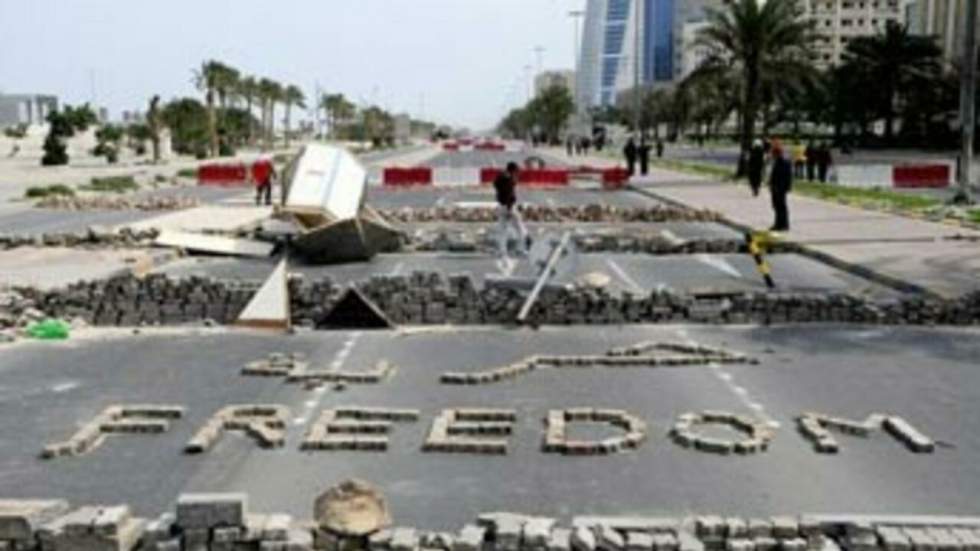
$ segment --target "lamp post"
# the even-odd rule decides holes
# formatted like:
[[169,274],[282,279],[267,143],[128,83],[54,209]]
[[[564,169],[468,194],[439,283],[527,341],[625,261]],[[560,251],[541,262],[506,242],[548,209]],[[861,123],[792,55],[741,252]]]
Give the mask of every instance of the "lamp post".
[[640,60],[641,44],[641,6],[642,0],[633,0],[634,6],[634,51],[633,55],[634,75],[633,100],[634,104],[633,129],[635,134],[639,136],[640,130],[640,113],[641,105],[640,84],[641,80],[640,76],[641,66]]
[[966,24],[962,68],[960,117],[962,138],[961,143],[959,185],[959,189],[953,201],[961,203],[972,203],[970,180],[972,167],[974,135],[976,121],[975,104],[977,72],[977,38],[976,34],[978,14],[977,0],[966,0]]

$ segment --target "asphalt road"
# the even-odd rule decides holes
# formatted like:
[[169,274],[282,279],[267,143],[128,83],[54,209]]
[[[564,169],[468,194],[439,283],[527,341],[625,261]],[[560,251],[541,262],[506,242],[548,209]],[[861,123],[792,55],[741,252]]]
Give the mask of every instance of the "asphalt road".
[[[26,344],[0,349],[0,493],[6,497],[66,497],[75,503],[131,503],[139,514],[154,514],[168,507],[180,491],[247,491],[252,509],[308,516],[316,493],[352,475],[378,483],[387,494],[396,523],[434,529],[457,528],[481,511],[508,510],[565,517],[575,514],[683,515],[691,512],[748,515],[807,512],[977,514],[980,477],[975,460],[980,452],[980,375],[974,366],[980,347],[978,331],[827,326],[765,328],[653,326],[593,327],[508,331],[498,329],[400,336],[389,333],[324,333],[275,336],[250,333],[168,334],[49,344]],[[446,387],[437,382],[442,372],[482,370],[538,353],[601,353],[611,347],[647,341],[696,342],[744,352],[760,359],[760,366],[538,371],[511,382],[479,387]],[[649,423],[649,440],[636,451],[608,457],[564,457],[541,453],[542,419],[549,409],[580,406],[624,408]],[[420,409],[420,421],[396,425],[387,453],[299,452],[302,434],[323,408],[356,405]],[[188,414],[162,436],[115,436],[89,455],[46,462],[36,457],[43,444],[69,437],[76,425],[113,403],[148,403],[185,405]],[[489,457],[421,452],[421,446],[434,416],[443,408],[470,406],[514,408],[518,416],[508,455]],[[755,456],[717,456],[678,447],[665,436],[678,414],[721,408],[779,426],[769,451]],[[794,428],[794,417],[808,409],[860,420],[874,411],[900,415],[933,438],[948,444],[930,455],[915,455],[882,432],[867,440],[839,435],[842,451],[836,456],[817,455]],[[386,358],[398,366],[397,374],[383,385],[351,387],[344,392],[305,390],[277,379],[244,378],[237,372],[243,363],[274,351],[303,351],[317,367],[338,361],[343,369],[359,370]],[[184,456],[181,447],[216,409],[231,403],[271,403],[289,406],[292,418],[284,449],[262,450],[246,437],[229,433],[209,454]]]

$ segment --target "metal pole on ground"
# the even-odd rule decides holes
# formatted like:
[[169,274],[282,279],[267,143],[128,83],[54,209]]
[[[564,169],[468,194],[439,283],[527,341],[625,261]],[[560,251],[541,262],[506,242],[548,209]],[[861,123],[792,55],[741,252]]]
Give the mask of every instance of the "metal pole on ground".
[[961,141],[959,189],[953,202],[964,203],[972,203],[970,176],[971,175],[975,126],[976,122],[975,103],[977,88],[977,32],[978,0],[967,0],[967,5],[965,37],[962,59],[961,100],[960,120],[962,137]]
[[519,312],[517,318],[518,323],[525,322],[531,310],[548,280],[554,275],[556,265],[563,255],[571,239],[571,232],[565,232],[558,243],[554,247],[531,292]]

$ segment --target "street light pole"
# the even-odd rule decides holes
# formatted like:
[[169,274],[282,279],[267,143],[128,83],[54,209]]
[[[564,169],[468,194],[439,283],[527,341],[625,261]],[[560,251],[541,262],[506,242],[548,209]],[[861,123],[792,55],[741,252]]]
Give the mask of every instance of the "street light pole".
[[974,134],[976,121],[975,104],[977,72],[977,29],[978,9],[976,0],[967,0],[967,5],[965,37],[962,59],[961,102],[960,118],[962,135],[961,142],[959,185],[959,190],[954,201],[965,203],[972,202],[970,185],[973,152]]
[[640,37],[641,31],[641,4],[642,0],[633,0],[635,5],[634,14],[635,19],[634,32],[634,75],[633,100],[634,104],[633,129],[635,134],[639,136],[640,130],[640,112],[641,106],[640,83],[640,77],[641,65],[640,61],[641,41]]

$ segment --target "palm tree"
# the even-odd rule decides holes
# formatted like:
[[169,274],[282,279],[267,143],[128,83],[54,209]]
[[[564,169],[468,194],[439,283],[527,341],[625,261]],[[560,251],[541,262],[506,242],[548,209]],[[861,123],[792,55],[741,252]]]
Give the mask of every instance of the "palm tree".
[[912,90],[922,86],[932,86],[942,75],[942,51],[933,37],[910,35],[906,26],[889,21],[884,32],[873,36],[855,38],[848,45],[844,53],[844,64],[855,68],[871,90],[875,90],[875,101],[870,107],[876,107],[879,115],[884,118],[886,139],[891,140],[894,135],[894,125],[901,99]]
[[305,97],[301,89],[294,85],[289,85],[284,89],[282,99],[286,109],[285,126],[285,147],[289,148],[290,142],[290,130],[291,108],[294,106],[305,108]]
[[259,96],[259,90],[258,83],[255,77],[248,75],[238,81],[238,95],[244,99],[246,104],[246,111],[248,115],[248,121],[247,138],[249,143],[252,143],[254,135],[254,126],[252,122],[252,115],[253,105]]
[[195,71],[194,80],[196,87],[204,93],[207,110],[209,143],[210,155],[217,156],[219,148],[217,126],[217,120],[215,110],[215,97],[218,86],[222,76],[221,75],[224,65],[214,59],[203,63],[199,70]]
[[275,104],[281,100],[282,96],[282,87],[279,83],[267,78],[262,78],[259,83],[259,95],[262,107],[262,121],[266,148],[271,148],[274,132]]
[[769,0],[762,3],[758,0],[732,0],[722,9],[706,9],[707,25],[698,35],[695,44],[708,50],[707,63],[726,67],[741,73],[741,124],[740,139],[742,151],[747,151],[754,137],[755,126],[762,102],[764,88],[767,83],[794,81],[812,73],[813,23],[801,17],[800,8],[795,0]]
[[349,102],[343,94],[340,93],[336,94],[325,94],[321,99],[320,104],[327,114],[328,122],[330,127],[329,134],[332,138],[337,138],[337,132],[340,122],[353,118],[356,113],[356,107],[353,103]]

